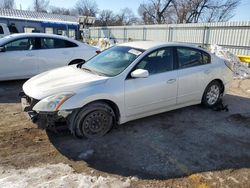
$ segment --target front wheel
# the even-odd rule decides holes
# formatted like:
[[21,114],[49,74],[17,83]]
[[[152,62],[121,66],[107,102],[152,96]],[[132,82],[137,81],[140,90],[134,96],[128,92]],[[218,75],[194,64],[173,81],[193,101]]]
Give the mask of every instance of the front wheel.
[[75,133],[78,137],[82,137],[84,136],[88,138],[96,138],[104,136],[112,127],[114,123],[115,118],[113,117],[115,116],[113,111],[111,107],[110,107],[105,103],[93,103],[83,108],[78,114],[75,121],[76,125],[75,127],[76,127]]
[[223,88],[221,84],[217,81],[212,81],[207,87],[204,92],[202,100],[202,104],[207,107],[211,108],[217,105],[221,98],[222,92],[223,92],[222,90]]

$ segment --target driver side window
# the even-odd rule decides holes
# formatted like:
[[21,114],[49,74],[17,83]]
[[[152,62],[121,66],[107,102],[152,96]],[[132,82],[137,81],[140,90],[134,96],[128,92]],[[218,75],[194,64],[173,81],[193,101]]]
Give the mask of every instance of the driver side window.
[[171,48],[163,48],[152,52],[144,57],[140,63],[136,65],[135,69],[141,69],[148,70],[149,74],[151,75],[165,72],[173,70],[173,49]]
[[17,51],[30,50],[34,49],[35,45],[35,37],[34,39],[30,38],[22,38],[24,39],[20,39],[10,42],[4,46],[6,51]]

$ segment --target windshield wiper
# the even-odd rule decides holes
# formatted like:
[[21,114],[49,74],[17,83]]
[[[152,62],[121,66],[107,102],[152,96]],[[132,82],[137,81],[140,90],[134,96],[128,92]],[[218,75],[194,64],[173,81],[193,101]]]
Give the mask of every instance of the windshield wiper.
[[90,69],[84,67],[80,68],[88,72],[96,74],[96,72]]
[[88,72],[101,76],[109,76],[105,74],[97,71],[92,70],[88,68],[83,67],[80,69],[82,69]]
[[86,71],[100,76],[104,76],[104,74],[98,72],[90,69],[88,68],[82,67],[82,69]]

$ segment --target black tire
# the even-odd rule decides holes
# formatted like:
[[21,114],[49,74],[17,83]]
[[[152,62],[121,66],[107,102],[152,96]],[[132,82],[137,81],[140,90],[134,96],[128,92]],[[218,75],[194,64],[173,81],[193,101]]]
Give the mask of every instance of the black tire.
[[205,107],[212,108],[218,104],[221,99],[223,90],[223,87],[220,82],[219,82],[215,80],[210,83],[209,84],[206,88],[203,95],[202,99],[202,103]]
[[98,103],[93,103],[88,105],[80,110],[76,117],[75,122],[75,135],[80,138],[84,137],[91,138],[98,138],[103,136],[110,131],[115,121],[115,114],[113,110],[108,104],[101,102],[96,102]]

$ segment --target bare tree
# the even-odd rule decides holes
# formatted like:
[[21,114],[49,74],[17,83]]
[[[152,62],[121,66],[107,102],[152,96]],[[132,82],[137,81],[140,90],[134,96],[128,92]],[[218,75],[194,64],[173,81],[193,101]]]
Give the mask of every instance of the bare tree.
[[38,12],[47,12],[48,11],[49,3],[50,3],[49,0],[34,0],[33,3],[33,9]]
[[138,11],[139,14],[146,24],[150,24],[155,23],[159,24],[166,23],[169,21],[166,13],[167,13],[167,9],[170,7],[172,0],[149,0],[149,2],[147,3],[140,4]]
[[232,18],[234,10],[236,9],[239,4],[239,0],[186,0],[173,0],[173,6],[175,10],[176,14],[176,22],[179,23],[196,23],[202,21],[208,22],[217,21],[227,21],[231,18]]
[[15,1],[13,0],[1,0],[0,3],[0,7],[3,8],[9,9],[13,9],[15,5]]
[[50,8],[50,12],[54,14],[71,15],[71,10],[70,9],[58,7],[53,6],[51,7]]
[[138,12],[142,19],[144,24],[152,24],[173,23],[189,23],[223,21],[228,21],[234,16],[234,12],[238,6],[241,0],[148,0],[148,3],[144,3],[139,6]]
[[239,0],[228,0],[226,1],[218,2],[214,5],[210,7],[209,8],[207,12],[201,19],[202,21],[209,22],[214,22],[229,21],[234,15],[236,8],[239,6],[240,2]]
[[97,20],[96,21],[95,25],[98,26],[111,26],[116,25],[116,18],[113,12],[114,11],[108,10],[102,10],[99,15]]
[[138,22],[138,19],[130,9],[126,8],[123,8],[119,13],[115,15],[112,10],[103,10],[100,12],[95,24],[97,26],[115,26],[130,25],[134,24]]
[[142,23],[147,25],[150,24],[155,24],[155,20],[154,19],[151,15],[152,13],[149,14],[147,11],[146,12],[144,8],[141,4],[139,8],[138,7],[138,12],[142,20]]
[[117,14],[116,19],[117,25],[129,25],[136,24],[138,22],[138,18],[135,15],[132,10],[128,8],[125,8],[121,10],[119,14]]
[[90,1],[92,0],[78,0],[75,6],[75,8],[77,12],[79,15],[88,16],[95,17],[98,12],[98,7],[95,1],[94,0]]
[[209,0],[173,0],[173,6],[176,12],[177,19],[176,22],[179,23],[185,23],[198,22],[200,16],[204,9],[205,8],[207,7],[207,4]]

